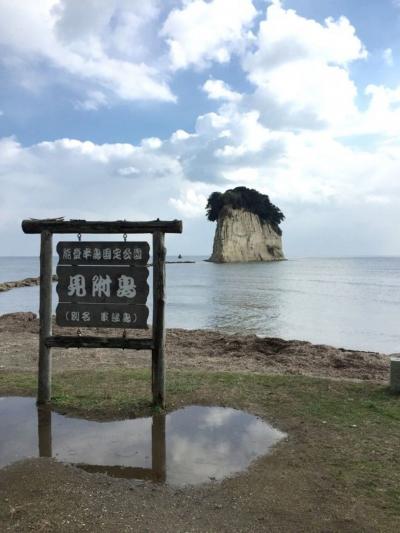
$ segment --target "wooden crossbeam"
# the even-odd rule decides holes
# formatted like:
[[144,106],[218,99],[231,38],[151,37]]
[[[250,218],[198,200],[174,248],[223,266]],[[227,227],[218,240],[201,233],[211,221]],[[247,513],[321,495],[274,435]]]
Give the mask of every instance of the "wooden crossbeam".
[[56,219],[29,219],[22,221],[22,228],[25,233],[32,234],[48,231],[52,233],[66,234],[70,233],[113,234],[119,233],[136,234],[141,234],[158,232],[167,233],[182,233],[182,221],[178,220],[166,221],[157,220],[144,222],[133,221],[100,221],[70,220],[68,221]]
[[49,348],[55,347],[64,348],[110,348],[115,349],[119,348],[126,349],[149,350],[153,349],[153,338],[135,338],[113,337],[77,336],[50,336],[45,339],[45,345]]

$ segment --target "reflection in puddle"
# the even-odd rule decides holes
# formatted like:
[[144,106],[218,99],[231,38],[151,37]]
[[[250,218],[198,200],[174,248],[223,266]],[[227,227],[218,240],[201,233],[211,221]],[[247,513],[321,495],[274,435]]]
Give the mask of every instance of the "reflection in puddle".
[[176,486],[204,483],[212,479],[219,480],[244,470],[256,458],[267,453],[273,445],[286,436],[257,417],[244,412],[229,408],[194,406],[187,407],[166,415],[157,414],[152,417],[110,422],[98,422],[64,416],[42,407],[37,409],[34,398],[0,397],[0,467],[28,457],[53,457],[62,462],[73,464],[90,472],[101,472],[113,476],[134,479],[147,479]]

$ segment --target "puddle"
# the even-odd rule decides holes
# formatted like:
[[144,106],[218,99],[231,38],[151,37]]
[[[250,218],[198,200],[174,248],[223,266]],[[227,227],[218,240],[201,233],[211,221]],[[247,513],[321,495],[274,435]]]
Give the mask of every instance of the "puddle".
[[268,453],[273,445],[286,435],[253,415],[230,408],[194,406],[189,406],[166,415],[156,415],[152,417],[110,422],[98,422],[64,416],[44,408],[37,408],[33,398],[3,397],[0,401],[0,467],[28,457],[53,457],[61,462],[73,464],[90,472],[102,472],[112,476],[165,482],[174,486],[193,485],[229,477],[246,469],[253,460]]

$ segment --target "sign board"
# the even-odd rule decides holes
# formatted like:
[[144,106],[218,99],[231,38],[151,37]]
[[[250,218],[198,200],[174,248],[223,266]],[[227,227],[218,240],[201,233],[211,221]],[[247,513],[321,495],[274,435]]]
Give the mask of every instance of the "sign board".
[[59,304],[56,311],[56,323],[61,326],[97,327],[112,328],[147,328],[148,309],[146,305],[149,289],[147,279],[149,274],[147,266],[149,255],[149,246],[147,242],[111,242],[59,242],[57,246],[59,261],[57,268]]
[[[40,234],[39,346],[37,404],[45,404],[51,400],[51,370],[52,348],[95,348],[151,350],[151,381],[153,405],[165,407],[165,285],[166,279],[165,262],[166,256],[165,233],[182,233],[182,221],[177,220],[167,221],[155,220],[142,222],[122,220],[110,221],[88,221],[81,219],[66,220],[62,217],[41,220],[29,219],[21,221],[23,232],[30,234]],[[153,288],[152,325],[151,336],[145,337],[127,336],[125,330],[122,336],[84,335],[80,332],[75,335],[53,335],[52,310],[53,252],[53,234],[124,234],[152,234],[152,272]],[[59,259],[57,270],[59,278],[57,290],[60,299],[56,312],[56,322],[61,326],[123,328],[146,328],[149,311],[146,305],[149,289],[147,282],[148,274],[149,246],[147,242],[83,242],[79,241],[59,241],[57,248]]]

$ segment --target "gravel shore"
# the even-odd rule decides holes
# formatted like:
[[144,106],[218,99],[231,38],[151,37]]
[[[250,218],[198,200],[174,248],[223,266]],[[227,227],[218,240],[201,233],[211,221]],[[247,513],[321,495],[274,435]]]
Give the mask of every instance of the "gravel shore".
[[[168,329],[167,334],[167,366],[174,369],[192,369],[219,371],[270,373],[271,374],[296,374],[339,379],[366,380],[383,383],[389,379],[389,356],[373,352],[356,351],[324,345],[317,345],[297,340],[285,340],[277,338],[260,338],[255,335],[226,334],[218,331],[200,330]],[[36,370],[37,362],[39,322],[34,313],[13,313],[0,316],[0,368],[11,370]],[[124,367],[131,368],[148,366],[150,362],[150,353],[145,351],[90,349],[54,349],[53,372],[85,368]],[[54,331],[60,334],[76,334],[75,330],[55,326]],[[129,333],[129,336],[150,336],[150,331],[137,330]],[[105,334],[103,329],[86,329],[85,334]],[[106,330],[107,335],[121,335],[121,331]]]

